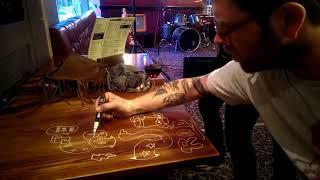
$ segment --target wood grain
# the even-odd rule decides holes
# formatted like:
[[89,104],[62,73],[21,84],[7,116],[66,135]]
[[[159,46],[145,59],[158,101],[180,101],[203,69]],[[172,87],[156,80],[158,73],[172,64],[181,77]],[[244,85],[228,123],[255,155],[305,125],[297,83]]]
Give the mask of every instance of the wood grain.
[[[139,118],[125,118],[108,120],[103,122],[100,127],[94,138],[91,134],[95,112],[93,105],[88,105],[82,106],[80,101],[76,99],[68,99],[68,103],[63,101],[44,105],[33,112],[26,115],[22,113],[1,115],[0,122],[1,149],[0,156],[1,160],[0,167],[0,176],[3,178],[66,178],[83,177],[95,175],[113,173],[136,169],[138,170],[154,166],[169,165],[215,157],[218,153],[214,147],[201,132],[182,106],[178,107],[166,109],[156,112],[141,115],[140,119],[145,120],[139,122]],[[154,148],[146,148],[147,145],[158,148],[153,152]],[[93,154],[101,154],[100,158],[98,155],[92,158]],[[65,133],[60,132],[64,127]],[[74,130],[69,132],[71,126]],[[136,156],[137,159],[132,159]]]

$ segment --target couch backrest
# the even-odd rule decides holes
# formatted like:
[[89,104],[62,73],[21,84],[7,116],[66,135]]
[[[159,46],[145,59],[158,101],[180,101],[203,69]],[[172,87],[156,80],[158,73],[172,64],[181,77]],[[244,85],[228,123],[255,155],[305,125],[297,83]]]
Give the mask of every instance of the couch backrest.
[[70,18],[53,25],[49,29],[50,35],[54,62],[57,66],[61,64],[67,56],[73,53],[84,55],[86,55],[88,52],[91,34],[96,18],[94,11],[90,10],[85,13],[84,15]]

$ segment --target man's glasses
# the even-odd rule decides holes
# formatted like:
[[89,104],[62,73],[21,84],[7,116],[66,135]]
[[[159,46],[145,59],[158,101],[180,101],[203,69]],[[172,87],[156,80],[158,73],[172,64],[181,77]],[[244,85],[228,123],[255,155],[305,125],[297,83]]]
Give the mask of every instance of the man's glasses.
[[230,34],[239,30],[247,24],[254,20],[251,18],[247,18],[243,20],[238,22],[234,23],[231,24],[222,22],[223,23],[216,22],[216,20],[214,20],[215,25],[214,27],[217,35],[218,35],[222,38],[224,38],[228,36]]

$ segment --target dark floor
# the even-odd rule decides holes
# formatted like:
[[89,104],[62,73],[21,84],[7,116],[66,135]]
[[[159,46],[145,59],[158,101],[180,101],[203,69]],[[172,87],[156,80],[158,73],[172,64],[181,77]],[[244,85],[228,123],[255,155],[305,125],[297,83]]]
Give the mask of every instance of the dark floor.
[[[173,180],[201,180],[222,179],[227,180],[232,179],[232,165],[229,152],[226,152],[225,162],[217,166],[199,164],[188,167],[181,168],[170,170],[168,174],[168,179]],[[165,65],[164,70],[169,76],[172,80],[182,78],[183,62],[183,58],[187,56],[208,57],[216,56],[216,52],[213,47],[199,47],[196,51],[189,53],[178,51],[176,52],[172,46],[166,46],[168,47],[161,48],[158,56],[157,48],[145,49],[149,55],[153,60],[158,60],[162,61]],[[271,154],[272,150],[272,141],[269,133],[262,122],[258,120],[254,128],[252,140],[256,151],[257,161],[257,179],[271,179],[272,174],[272,170],[271,166],[272,162],[272,158]],[[193,118],[198,122],[203,130],[203,123],[200,115],[198,110],[197,101],[195,101],[186,105],[186,109],[191,113]],[[223,117],[223,107],[221,110]]]

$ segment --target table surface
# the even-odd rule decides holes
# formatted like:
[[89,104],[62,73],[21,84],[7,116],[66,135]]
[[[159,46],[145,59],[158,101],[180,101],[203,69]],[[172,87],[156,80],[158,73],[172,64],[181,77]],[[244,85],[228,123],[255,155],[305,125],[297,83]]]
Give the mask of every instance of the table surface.
[[[206,162],[219,155],[219,153],[202,132],[183,106],[179,106],[125,118],[119,118],[103,121],[95,135],[92,133],[95,109],[93,104],[84,104],[76,97],[63,100],[48,102],[39,106],[32,106],[28,108],[19,108],[11,112],[2,112],[0,118],[0,134],[1,138],[0,145],[2,149],[0,153],[0,178],[14,179],[19,178],[35,178],[48,179],[86,177],[97,175],[108,175],[148,171],[152,168],[167,167],[174,167],[182,164]],[[40,97],[26,93],[17,98],[15,104],[22,104],[28,101],[36,99]],[[138,93],[116,93],[127,99],[134,98],[147,92]]]

